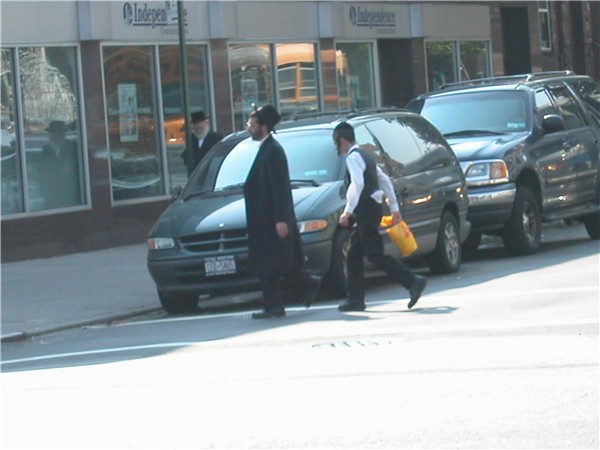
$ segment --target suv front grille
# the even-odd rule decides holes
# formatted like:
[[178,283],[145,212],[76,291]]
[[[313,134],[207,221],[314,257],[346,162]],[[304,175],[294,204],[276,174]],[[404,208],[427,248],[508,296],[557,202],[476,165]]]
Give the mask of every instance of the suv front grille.
[[247,230],[228,230],[216,232],[198,234],[182,237],[180,241],[182,248],[193,253],[213,253],[222,251],[241,250],[247,250]]

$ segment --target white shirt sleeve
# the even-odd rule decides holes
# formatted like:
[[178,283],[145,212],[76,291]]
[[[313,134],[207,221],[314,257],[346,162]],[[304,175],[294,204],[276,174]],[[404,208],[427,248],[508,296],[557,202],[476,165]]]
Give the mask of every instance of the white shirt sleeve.
[[363,159],[358,152],[351,152],[346,159],[346,166],[350,176],[350,184],[347,189],[346,196],[346,205],[344,211],[351,214],[353,213],[359,201],[364,185],[364,179],[363,174],[366,168],[366,165]]
[[377,175],[379,187],[382,189],[385,194],[387,203],[389,207],[391,212],[395,212],[399,211],[399,207],[394,188],[393,184],[389,176],[382,171],[378,165],[377,167]]

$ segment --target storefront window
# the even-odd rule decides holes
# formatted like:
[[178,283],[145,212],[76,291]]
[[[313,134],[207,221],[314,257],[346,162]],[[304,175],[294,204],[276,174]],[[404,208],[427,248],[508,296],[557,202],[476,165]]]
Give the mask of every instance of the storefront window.
[[301,43],[291,43],[289,44],[277,44],[276,50],[280,111],[283,116],[289,116],[302,113],[319,111],[315,53],[315,44]]
[[16,116],[13,61],[13,52],[9,49],[2,49],[1,54],[1,143],[1,208],[2,214],[10,214],[24,211],[22,189],[20,155],[18,151],[16,127]]
[[238,44],[230,46],[229,53],[234,115],[234,124],[237,129],[244,129],[249,116],[253,109],[252,104],[259,106],[268,103],[273,103],[272,62],[270,44],[258,44],[252,45]]
[[454,62],[455,46],[453,42],[428,42],[426,45],[428,81],[429,90],[437,90],[443,85],[447,83],[452,83],[456,81],[455,74],[455,66]]
[[164,188],[159,151],[159,130],[157,126],[158,121],[156,116],[155,79],[153,75],[153,54],[152,47],[142,46],[114,47],[103,47],[103,54],[105,77],[105,93],[108,123],[110,164],[113,199],[117,201],[155,196],[164,194]]
[[[184,121],[182,87],[180,69],[179,46],[160,46],[159,51],[162,99],[165,135],[165,144],[170,188],[185,184],[189,176],[184,161],[184,156],[186,140],[184,130],[185,126]],[[204,46],[186,45],[188,78],[188,96],[191,112],[202,110],[210,116],[210,108],[208,90],[207,65],[206,50]]]
[[488,77],[491,72],[490,67],[489,44],[487,41],[433,41],[426,43],[427,72],[428,76],[428,87],[430,91],[435,91],[445,84],[472,79]]
[[373,74],[374,66],[372,54],[372,46],[368,43],[336,43],[336,65],[339,97],[339,109],[355,109],[375,107],[375,100],[374,75]]
[[487,42],[477,41],[465,41],[463,42],[459,42],[460,52],[460,80],[468,80],[489,77],[489,59]]
[[[77,68],[77,53],[75,47],[26,47],[17,49],[16,67],[12,50],[2,49],[2,212],[7,214],[20,212],[45,210],[78,206],[85,203],[82,142],[80,129]],[[21,117],[17,118],[16,99],[13,80],[18,72],[21,94],[20,99]]]

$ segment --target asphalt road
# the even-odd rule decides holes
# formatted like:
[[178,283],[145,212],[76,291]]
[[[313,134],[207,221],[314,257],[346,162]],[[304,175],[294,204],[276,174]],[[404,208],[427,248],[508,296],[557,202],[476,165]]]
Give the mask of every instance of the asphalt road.
[[254,322],[243,308],[179,317],[160,315],[142,317],[109,326],[91,326],[47,335],[3,347],[2,448],[506,448],[599,448],[598,334],[599,302],[599,246],[575,231],[555,229],[556,239],[546,239],[540,254],[524,258],[509,258],[491,241],[474,260],[466,261],[458,274],[431,278],[424,298],[409,312],[405,290],[377,278],[370,281],[367,312],[340,314],[334,302],[320,302],[311,309],[289,308],[287,318]]

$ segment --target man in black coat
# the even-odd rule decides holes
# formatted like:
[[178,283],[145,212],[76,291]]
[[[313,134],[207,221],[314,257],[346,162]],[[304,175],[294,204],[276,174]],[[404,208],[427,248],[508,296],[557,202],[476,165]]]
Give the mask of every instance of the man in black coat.
[[[191,114],[192,148],[192,159],[190,171],[191,172],[214,145],[221,140],[223,136],[217,132],[210,130],[210,125],[209,121],[210,117],[205,114],[204,111],[198,111]],[[186,151],[184,150],[181,155],[182,158],[187,166]]]
[[309,307],[316,297],[320,284],[320,278],[312,275],[303,269],[304,255],[295,215],[287,159],[283,149],[277,140],[271,134],[273,127],[280,121],[280,115],[272,105],[265,105],[251,113],[247,125],[248,131],[253,139],[260,142],[259,149],[244,185],[248,234],[249,259],[248,263],[249,271],[261,278],[264,305],[263,310],[252,314],[253,319],[280,317],[285,315],[282,293],[282,285],[284,278],[289,280],[299,294],[302,301]]

